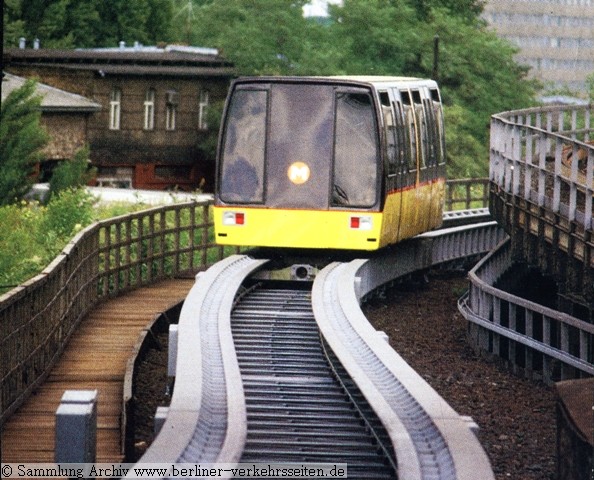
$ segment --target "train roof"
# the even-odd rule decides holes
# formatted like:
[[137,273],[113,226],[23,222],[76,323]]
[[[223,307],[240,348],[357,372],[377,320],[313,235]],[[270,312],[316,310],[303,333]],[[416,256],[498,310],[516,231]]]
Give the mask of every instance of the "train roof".
[[239,77],[233,83],[335,83],[361,85],[379,87],[386,87],[391,86],[404,87],[423,86],[436,88],[438,83],[433,80],[413,77],[352,75],[350,76],[272,76],[250,77]]

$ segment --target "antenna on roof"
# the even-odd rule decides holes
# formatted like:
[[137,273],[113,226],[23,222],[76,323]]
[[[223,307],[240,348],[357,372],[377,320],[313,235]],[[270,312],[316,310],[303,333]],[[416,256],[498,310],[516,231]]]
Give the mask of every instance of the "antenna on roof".
[[188,0],[185,6],[184,6],[176,13],[174,17],[181,15],[185,12],[187,13],[185,24],[186,43],[191,46],[191,32],[192,22],[194,18],[194,14],[193,7],[194,9],[193,0]]

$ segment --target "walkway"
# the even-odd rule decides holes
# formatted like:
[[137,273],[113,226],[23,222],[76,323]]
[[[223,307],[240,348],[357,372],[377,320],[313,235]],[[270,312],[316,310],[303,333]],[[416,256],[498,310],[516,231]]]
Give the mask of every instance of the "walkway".
[[1,438],[2,462],[13,463],[40,462],[54,462],[54,435],[55,413],[65,389],[98,389],[98,402],[97,462],[118,462],[123,460],[120,425],[123,385],[126,366],[141,332],[157,315],[185,298],[194,283],[193,279],[163,281],[149,287],[144,287],[98,305],[81,323],[68,344],[61,358],[44,383],[6,423]]

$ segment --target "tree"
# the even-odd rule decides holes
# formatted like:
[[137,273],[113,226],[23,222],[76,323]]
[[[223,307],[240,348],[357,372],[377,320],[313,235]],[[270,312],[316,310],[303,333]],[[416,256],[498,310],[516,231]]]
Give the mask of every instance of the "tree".
[[4,0],[3,5],[3,44],[15,46],[18,45],[19,39],[25,35],[25,23],[21,16],[21,0]]
[[[513,58],[517,49],[499,38],[481,24],[472,24],[458,17],[452,17],[444,10],[435,10],[432,24],[433,32],[439,35],[441,44],[439,80],[449,104],[459,104],[469,109],[470,116],[469,121],[474,124],[473,131],[477,138],[486,142],[490,115],[506,110],[526,107],[533,103],[537,84],[526,79],[527,69],[516,63]],[[424,56],[422,71],[429,72],[432,66],[428,56]],[[432,42],[431,34],[427,34],[424,40],[427,50]]]
[[418,58],[420,50],[419,42],[421,29],[414,10],[403,0],[370,0],[366,1],[356,0],[344,0],[342,7],[331,5],[330,12],[334,21],[330,24],[331,40],[336,46],[342,46],[339,55],[339,68],[347,74],[400,75],[417,70]]
[[471,22],[475,22],[483,11],[484,7],[484,1],[480,0],[409,0],[409,3],[415,10],[419,19],[425,21],[429,21],[434,9],[443,9],[447,10],[450,16],[454,16]]
[[[533,104],[537,84],[525,78],[527,71],[513,60],[515,49],[488,30],[480,18],[458,10],[455,2],[448,0],[344,0],[343,6],[329,9],[335,21],[329,27],[334,31],[332,38],[344,47],[341,53],[340,67],[347,74],[403,75],[430,78],[433,72],[433,48],[435,35],[439,35],[440,45],[438,79],[446,106],[453,107],[446,119],[446,131],[450,131],[450,136],[469,148],[466,152],[459,150],[460,144],[450,147],[451,171],[482,176],[488,174],[488,140],[490,116],[495,113],[516,108],[522,108]],[[465,4],[475,5],[475,12],[479,11],[479,3],[466,0]],[[477,152],[478,145],[482,145],[482,153]]]
[[6,205],[20,198],[27,192],[34,180],[34,167],[42,158],[41,150],[47,142],[47,135],[40,125],[41,110],[40,112],[41,97],[35,95],[36,82],[28,79],[23,86],[11,92],[2,103],[0,114],[0,205]]
[[297,74],[303,71],[303,63],[307,61],[307,55],[312,54],[308,36],[317,26],[310,23],[302,16],[302,8],[306,0],[297,0],[289,3],[285,0],[227,0],[229,1],[207,3],[193,10],[196,20],[193,31],[194,35],[193,39],[196,43],[219,48],[226,57],[233,62],[240,74]]
[[[172,31],[173,5],[171,0],[114,0],[107,2],[92,0],[8,0],[9,8],[5,7],[5,25],[28,39],[40,38],[42,46],[49,48],[90,48],[115,46],[121,40],[131,43],[136,41],[146,44],[170,40]],[[16,47],[15,34],[11,34],[4,37],[4,46]]]

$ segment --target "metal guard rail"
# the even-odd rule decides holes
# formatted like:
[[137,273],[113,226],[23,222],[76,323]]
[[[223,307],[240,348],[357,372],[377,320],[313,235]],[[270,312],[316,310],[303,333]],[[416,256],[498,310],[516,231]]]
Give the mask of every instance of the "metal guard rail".
[[524,209],[537,220],[544,216],[543,209],[553,214],[545,219],[563,238],[558,241],[562,248],[576,239],[589,250],[590,254],[582,253],[581,245],[573,251],[584,258],[590,267],[594,267],[592,235],[593,223],[594,165],[594,127],[592,123],[592,104],[585,106],[559,106],[535,108],[501,113],[493,116],[491,122],[490,181],[497,187],[491,191],[506,202],[505,195],[525,200],[528,204]]
[[[493,286],[512,263],[510,241],[506,240],[479,262],[469,273],[470,289],[459,301],[459,309],[463,316],[476,327],[471,329],[475,342],[481,349],[508,360],[515,364],[518,360],[517,356],[522,355],[520,362],[528,372],[536,372],[540,370],[544,381],[549,383],[554,380],[552,371],[555,361],[578,370],[587,375],[594,375],[594,325],[571,316],[521,298],[498,289]],[[562,378],[570,376],[564,367],[560,372]],[[521,353],[515,344],[526,346],[525,350]],[[505,344],[504,339],[509,340],[509,345]],[[535,352],[542,354],[540,359]]]
[[264,264],[267,260],[256,260],[240,255],[233,255],[219,262],[204,273],[198,274],[196,282],[188,294],[180,313],[177,357],[175,390],[161,432],[141,459],[141,463],[183,463],[199,457],[203,463],[237,463],[241,456],[247,432],[247,416],[242,381],[231,331],[231,312],[236,295],[246,277]]

